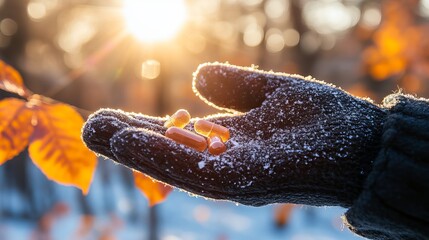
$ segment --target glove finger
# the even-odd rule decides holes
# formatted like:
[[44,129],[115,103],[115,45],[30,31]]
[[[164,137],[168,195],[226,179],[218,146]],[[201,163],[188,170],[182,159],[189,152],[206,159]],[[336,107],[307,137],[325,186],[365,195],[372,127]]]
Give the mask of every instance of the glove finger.
[[273,101],[273,93],[277,92],[281,92],[291,100],[295,100],[300,104],[310,102],[317,99],[320,95],[333,97],[337,93],[342,93],[334,86],[314,79],[310,77],[305,77],[283,73],[268,72],[248,67],[240,67],[227,64],[217,63],[207,63],[199,66],[197,70],[194,74],[193,85],[193,90],[199,97],[210,105],[220,109],[233,111],[246,112],[252,109],[257,108],[265,102],[269,102]]
[[250,68],[240,67],[227,64],[215,63],[208,63],[199,66],[197,70],[194,74],[193,85],[193,89],[196,94],[208,104],[222,110],[246,112],[261,105],[266,98],[266,94],[272,91],[276,87],[269,84],[268,83],[272,76],[270,74]]
[[111,116],[98,116],[89,118],[83,127],[82,132],[82,137],[83,141],[89,149],[108,158],[114,159],[114,155],[110,150],[110,139],[113,135],[113,134],[122,129],[129,127],[129,125]]
[[108,158],[114,159],[114,156],[110,150],[110,138],[117,132],[125,128],[132,127],[142,127],[162,134],[165,132],[166,128],[159,124],[163,122],[160,118],[156,118],[139,114],[132,114],[126,113],[120,110],[105,109],[101,109],[89,117],[82,129],[82,139],[89,149]]
[[163,117],[156,117],[138,113],[129,112],[125,112],[121,110],[117,109],[100,109],[88,118],[94,118],[103,116],[107,116],[115,118],[120,121],[129,125],[129,126],[146,128],[150,130],[155,131],[160,133],[166,130],[163,126],[167,118]]

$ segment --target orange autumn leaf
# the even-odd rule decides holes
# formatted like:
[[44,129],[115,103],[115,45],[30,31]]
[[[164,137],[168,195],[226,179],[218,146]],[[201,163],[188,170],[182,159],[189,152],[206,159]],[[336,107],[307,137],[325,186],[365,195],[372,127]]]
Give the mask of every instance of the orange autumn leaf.
[[27,96],[29,91],[28,91],[24,85],[21,75],[12,67],[1,60],[0,61],[0,89],[11,92],[15,93],[21,96]]
[[28,144],[29,139],[33,131],[33,127],[31,124],[32,114],[33,116],[32,110],[26,107],[26,102],[18,99],[12,98],[7,98],[7,99],[0,101],[0,165],[7,161],[11,159],[21,152]]
[[133,174],[135,182],[136,187],[145,195],[149,202],[149,205],[152,206],[157,204],[165,200],[166,196],[171,192],[172,188],[163,184],[164,183],[156,182],[151,178],[139,172],[133,171]]
[[281,204],[277,206],[276,206],[274,215],[275,221],[278,227],[283,227],[286,225],[287,225],[291,218],[291,214],[293,210],[297,205],[293,204]]
[[34,133],[30,140],[29,155],[34,162],[48,178],[62,184],[75,186],[81,189],[85,195],[88,191],[96,166],[96,155],[84,146],[80,136],[83,123],[83,119],[73,108],[68,105],[60,103],[56,104],[49,104],[41,103],[33,107],[37,118],[37,124],[34,128]]

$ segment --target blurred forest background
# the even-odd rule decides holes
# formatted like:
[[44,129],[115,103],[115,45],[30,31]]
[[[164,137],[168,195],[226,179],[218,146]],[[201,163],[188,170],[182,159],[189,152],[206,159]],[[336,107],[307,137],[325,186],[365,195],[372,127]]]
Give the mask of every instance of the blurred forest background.
[[[261,69],[308,75],[334,84],[358,96],[372,98],[377,104],[387,95],[399,89],[423,97],[429,97],[429,0],[368,1],[364,0],[154,0],[156,8],[136,0],[0,0],[0,58],[17,69],[31,91],[76,106],[84,118],[101,107],[115,108],[152,115],[167,115],[180,108],[188,109],[192,116],[202,116],[218,112],[201,102],[193,93],[191,87],[192,74],[200,63],[216,61],[245,66],[256,65]],[[89,194],[84,197],[79,190],[49,181],[29,160],[27,152],[23,152],[15,159],[0,166],[0,236],[33,237],[37,239],[49,239],[50,235],[61,236],[61,232],[73,233],[68,239],[161,239],[200,239],[198,234],[208,234],[206,239],[260,239],[257,234],[243,237],[251,229],[223,230],[224,225],[221,220],[230,211],[238,211],[238,222],[245,221],[241,213],[255,221],[276,222],[282,226],[284,216],[289,215],[288,207],[276,206],[257,212],[252,208],[236,207],[228,203],[210,203],[183,196],[182,192],[174,191],[165,203],[149,210],[143,197],[135,190],[131,172],[104,159],[100,161]],[[300,208],[300,213],[295,213],[300,228],[307,230],[301,213],[311,219],[318,215],[336,216],[332,227],[330,219],[328,225],[339,234],[324,238],[317,232],[313,235],[296,239],[353,239],[357,237],[339,227],[341,210],[315,210],[311,208]],[[275,239],[284,239],[294,233],[277,232],[275,237],[268,234],[276,229],[268,227],[258,231]],[[59,218],[73,214],[77,217],[58,227]],[[0,98],[15,96],[0,90]],[[175,213],[188,220],[171,219]],[[183,223],[195,224],[190,228]]]

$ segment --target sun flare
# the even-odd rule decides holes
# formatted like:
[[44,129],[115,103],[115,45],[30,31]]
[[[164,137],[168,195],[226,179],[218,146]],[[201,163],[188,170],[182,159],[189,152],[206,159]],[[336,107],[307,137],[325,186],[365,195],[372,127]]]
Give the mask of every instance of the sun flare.
[[124,18],[125,18],[128,30],[140,40],[146,42],[155,42],[168,40],[174,36],[180,29],[185,22],[187,12],[184,0],[124,0],[123,11]]

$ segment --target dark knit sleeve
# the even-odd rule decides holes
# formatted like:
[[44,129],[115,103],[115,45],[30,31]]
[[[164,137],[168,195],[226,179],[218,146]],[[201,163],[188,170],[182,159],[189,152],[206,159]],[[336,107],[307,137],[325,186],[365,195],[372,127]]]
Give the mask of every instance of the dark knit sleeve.
[[389,113],[384,124],[381,149],[374,163],[373,168],[366,181],[363,191],[350,209],[346,212],[345,217],[350,229],[356,233],[370,239],[387,239],[391,240],[420,239],[429,239],[429,101],[424,99],[418,99],[408,95],[394,94],[385,98],[384,107],[388,109]]

